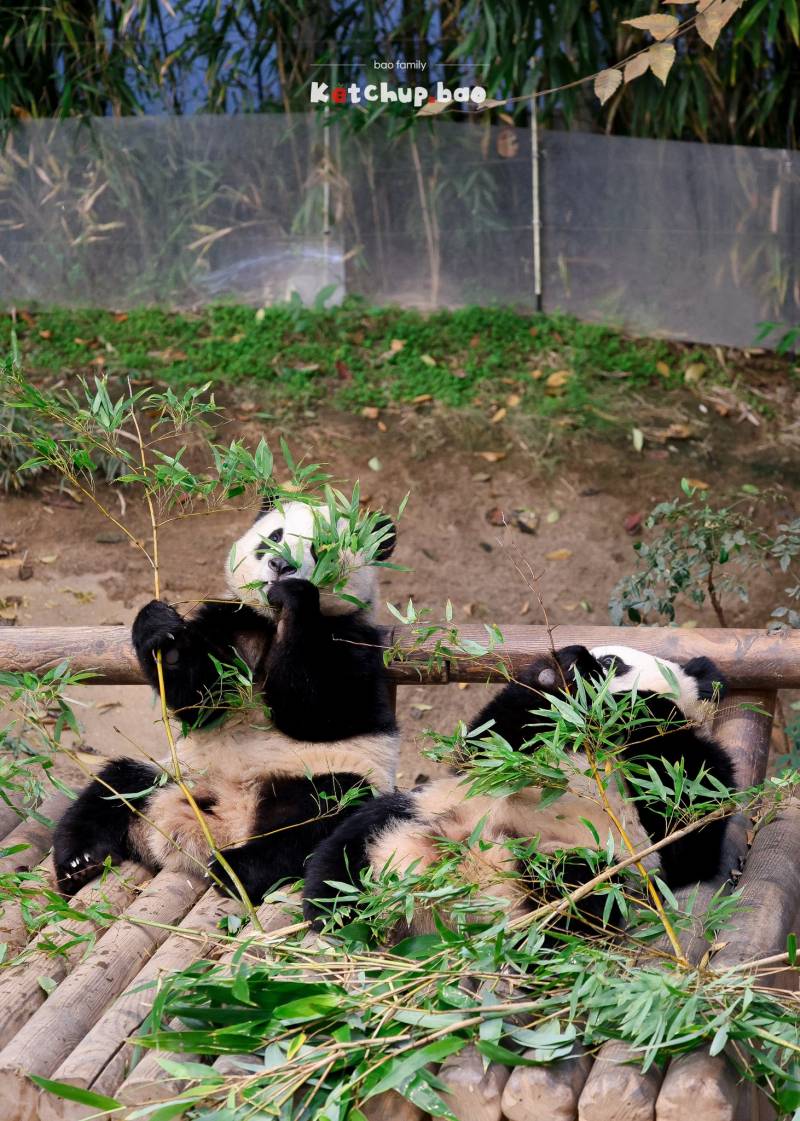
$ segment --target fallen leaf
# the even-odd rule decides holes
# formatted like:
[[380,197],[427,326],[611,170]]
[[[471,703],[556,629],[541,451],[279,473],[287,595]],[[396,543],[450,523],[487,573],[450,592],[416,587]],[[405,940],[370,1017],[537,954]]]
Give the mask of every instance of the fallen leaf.
[[46,329],[39,331],[39,336],[46,340],[52,338],[52,330]]
[[687,629],[695,629],[698,625],[698,621],[691,619],[683,622],[678,625],[681,627]]
[[320,369],[320,365],[317,363],[296,363],[289,368],[296,372],[314,372]]
[[701,480],[691,478],[687,478],[686,481],[688,485],[694,488],[704,490],[711,489],[708,483]]
[[475,335],[471,337],[469,344],[471,348],[477,348],[480,344],[480,335]]
[[525,600],[520,609],[519,614],[521,616],[527,615],[530,610],[530,604],[529,600]]
[[378,420],[377,425],[378,429],[383,433],[388,432],[388,427],[382,420]]
[[674,16],[661,13],[657,13],[621,21],[626,25],[649,32],[658,41],[663,40],[675,32],[679,25],[679,20]]
[[549,524],[553,524],[557,523],[560,519],[560,513],[557,509],[553,508],[548,513],[546,517],[546,522]]
[[366,418],[369,419],[377,420],[379,416],[379,409],[374,406],[364,406],[361,410],[361,415]]
[[688,384],[693,384],[698,382],[702,377],[706,370],[705,364],[701,362],[693,362],[688,365],[684,372],[684,381]]
[[55,562],[58,558],[59,554],[51,554],[49,555],[44,555],[37,558],[39,562],[46,564],[50,564]]
[[419,404],[429,402],[433,400],[432,395],[430,394],[420,394],[413,398],[412,401],[413,404]]
[[634,535],[640,532],[644,517],[644,512],[639,511],[635,513],[630,514],[625,517],[623,524],[626,534]]
[[594,92],[603,106],[616,91],[622,83],[623,77],[620,69],[606,69],[601,71],[595,76],[594,83]]
[[433,706],[429,704],[420,702],[415,702],[410,705],[410,708],[414,710],[419,712],[423,712],[430,711]]
[[116,323],[121,323],[126,322],[128,318],[128,314],[124,312],[120,312],[118,313],[114,313],[112,317]]
[[657,372],[663,376],[667,377],[671,373],[670,368],[666,362],[661,360],[656,363],[656,368]]
[[381,471],[382,467],[380,460],[376,457],[372,457],[368,462],[368,467],[372,470],[377,472]]
[[458,684],[458,689],[461,690],[465,690],[469,688],[470,687],[470,683],[466,682],[461,682],[459,683]]
[[397,353],[403,349],[406,344],[405,340],[395,338],[391,340],[389,349],[393,353]]
[[528,534],[535,534],[539,521],[539,517],[535,510],[528,509],[514,511],[512,518],[512,523],[522,532]]
[[593,612],[593,609],[591,605],[587,600],[584,599],[580,601],[580,606],[587,614]]
[[471,478],[475,481],[480,482],[487,482],[491,481],[491,474],[482,472],[472,474]]
[[348,381],[352,379],[352,372],[345,362],[338,358],[335,362],[335,369],[339,380]]
[[495,463],[503,460],[507,457],[507,452],[489,451],[483,451],[481,452],[475,453],[489,463]]
[[429,367],[435,367],[437,364],[435,360],[428,354],[424,354],[420,356],[420,361],[424,364]]
[[486,520],[491,526],[501,527],[507,524],[505,513],[501,507],[491,507],[486,513]]
[[35,320],[31,313],[26,310],[19,310],[17,314],[28,326],[33,327],[35,324]]
[[543,375],[543,371],[540,369],[535,369],[530,372],[530,377],[534,380],[540,380]]
[[562,548],[550,552],[545,555],[547,560],[558,561],[569,559],[572,555],[572,551],[570,549]]
[[670,70],[676,57],[675,47],[668,43],[656,43],[647,51],[650,68],[655,75],[665,84]]
[[665,431],[665,439],[688,439],[691,435],[691,430],[689,424],[678,423],[674,423]]
[[507,415],[507,409],[501,406],[494,414],[491,418],[490,423],[495,424],[499,423],[504,420]]
[[548,388],[560,388],[564,386],[571,376],[571,371],[567,370],[558,370],[548,376],[545,383]]
[[634,427],[631,432],[632,440],[634,448],[637,452],[641,452],[644,444],[644,435],[641,429]]
[[507,405],[511,408],[515,408],[519,406],[522,400],[521,396],[515,393],[513,393],[508,395],[507,399]]

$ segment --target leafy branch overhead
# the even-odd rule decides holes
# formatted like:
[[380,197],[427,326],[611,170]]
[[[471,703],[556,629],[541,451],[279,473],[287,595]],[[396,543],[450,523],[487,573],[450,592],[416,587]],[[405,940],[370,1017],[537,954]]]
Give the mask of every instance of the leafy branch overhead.
[[696,15],[681,23],[675,15],[660,13],[624,20],[624,24],[651,34],[656,43],[613,67],[600,71],[594,78],[594,90],[601,103],[605,104],[623,83],[627,84],[651,70],[664,84],[676,58],[676,50],[671,42],[694,27],[706,44],[713,49],[721,31],[745,0],[681,0],[680,0],[663,0],[664,4],[696,5]]

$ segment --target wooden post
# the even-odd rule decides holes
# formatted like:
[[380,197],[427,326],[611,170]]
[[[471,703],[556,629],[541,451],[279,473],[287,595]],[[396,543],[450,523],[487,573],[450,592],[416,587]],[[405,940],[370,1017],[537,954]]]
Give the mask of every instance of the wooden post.
[[[800,633],[794,631],[772,636],[761,630],[731,629],[688,629],[657,627],[602,627],[569,625],[556,627],[551,637],[556,646],[624,644],[679,663],[697,655],[709,655],[734,687],[771,690],[800,687]],[[95,670],[96,680],[108,684],[139,684],[145,682],[133,652],[128,627],[32,628],[0,628],[0,670],[42,672],[68,659],[73,670]],[[500,663],[515,673],[533,657],[549,652],[551,638],[545,626],[502,625],[504,643],[482,658],[452,656],[439,670],[426,666],[435,638],[418,649],[408,649],[404,660],[394,661],[387,671],[390,678],[402,683],[505,680]],[[486,643],[486,632],[482,625],[467,624],[459,628],[460,638]],[[382,646],[390,646],[392,630],[383,629]]]
[[40,1092],[27,1076],[33,1074],[48,1077],[80,1042],[115,996],[127,986],[169,933],[166,926],[180,920],[206,887],[206,882],[183,873],[161,871],[120,919],[107,931],[91,955],[69,975],[0,1053],[0,1099],[4,1104],[3,1121],[28,1121],[37,1115]]
[[[127,988],[97,1021],[88,1033],[52,1074],[53,1080],[112,1097],[127,1075],[134,1048],[129,1041],[140,1029],[153,1004],[159,980],[186,967],[199,958],[214,944],[209,936],[217,929],[220,919],[238,909],[238,903],[209,889],[181,921],[179,930],[169,936]],[[47,1095],[39,1106],[40,1121],[76,1121],[97,1115],[95,1108]]]
[[[592,1066],[592,1058],[579,1043],[570,1056],[544,1065],[515,1067],[511,1073],[502,1095],[501,1103],[503,1117],[510,1121],[575,1121],[579,1098]],[[525,1057],[532,1056],[536,1052],[525,1052]]]
[[504,1089],[511,1073],[511,1069],[493,1061],[485,1070],[483,1057],[472,1045],[468,1045],[459,1052],[446,1059],[437,1074],[447,1088],[447,1093],[443,1095],[443,1099],[458,1121],[501,1121],[502,1113],[501,1101]]
[[[7,967],[0,976],[0,1047],[4,1047],[45,1002],[46,994],[40,982],[43,977],[59,984],[87,953],[87,942],[79,938],[96,932],[100,939],[105,934],[92,918],[70,920],[42,929],[30,945],[28,955],[17,965]],[[111,912],[121,912],[134,901],[138,885],[150,875],[141,866],[127,863],[121,866],[118,874],[112,875],[103,884],[95,880],[81,888],[73,900],[73,907],[79,911],[104,903]],[[58,956],[43,952],[43,945],[51,941],[72,941]]]
[[[0,858],[0,874],[18,871],[28,871],[41,861],[50,848],[52,831],[51,826],[31,818],[23,821],[14,828],[4,839],[1,847],[6,849],[20,845],[28,846],[23,850]],[[54,821],[58,821],[73,800],[66,794],[59,792],[50,796],[39,808],[39,814]]]

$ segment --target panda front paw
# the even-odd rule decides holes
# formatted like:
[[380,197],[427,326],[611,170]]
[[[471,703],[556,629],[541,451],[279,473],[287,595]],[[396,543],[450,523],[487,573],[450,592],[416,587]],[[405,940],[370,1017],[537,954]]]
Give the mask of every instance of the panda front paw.
[[65,896],[72,896],[82,887],[100,875],[104,868],[105,862],[109,855],[108,851],[90,847],[82,851],[62,856],[54,854],[57,889]]
[[[263,876],[255,866],[252,858],[246,851],[246,846],[221,850],[222,856],[241,884],[252,904],[259,904],[264,893]],[[209,862],[207,876],[212,879],[214,889],[220,894],[240,899],[240,892],[226,868],[216,856]]]
[[270,585],[267,594],[267,599],[270,606],[286,611],[318,612],[320,599],[318,587],[307,580],[294,577],[288,577]]
[[155,651],[173,646],[185,628],[185,623],[181,615],[170,605],[160,600],[152,600],[140,610],[134,621],[132,629],[132,640],[139,660],[149,660]]

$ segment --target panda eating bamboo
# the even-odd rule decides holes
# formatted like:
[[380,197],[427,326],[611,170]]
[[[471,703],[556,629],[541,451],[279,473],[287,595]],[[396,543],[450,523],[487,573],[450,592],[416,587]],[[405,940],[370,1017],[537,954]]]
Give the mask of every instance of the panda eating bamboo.
[[[98,874],[105,860],[136,860],[151,869],[209,870],[218,887],[233,888],[224,865],[210,858],[209,835],[253,901],[278,881],[299,877],[309,854],[371,788],[381,792],[393,789],[398,749],[397,727],[384,673],[379,631],[370,618],[377,591],[377,569],[392,554],[397,534],[386,516],[375,516],[368,550],[341,554],[342,575],[336,593],[319,588],[308,579],[318,563],[314,545],[319,525],[337,514],[329,507],[298,500],[275,503],[267,499],[254,525],[233,546],[225,569],[232,600],[206,603],[186,618],[165,602],[153,600],[136,615],[132,635],[138,660],[149,683],[158,690],[156,651],[161,654],[167,706],[190,730],[176,742],[181,778],[191,793],[194,808],[176,780],[171,756],[158,765],[128,757],[105,765],[61,819],[55,833],[54,856],[58,886],[69,895]],[[239,659],[252,675],[253,705],[233,708],[224,687],[225,668]]]
[[[712,736],[710,727],[716,703],[725,686],[720,670],[706,657],[693,658],[682,666],[621,645],[591,649],[572,646],[533,660],[515,681],[505,686],[471,723],[475,729],[488,725],[516,751],[535,750],[536,735],[552,729],[558,716],[553,708],[548,713],[549,697],[562,698],[575,691],[577,673],[583,681],[608,682],[611,694],[637,693],[639,709],[619,745],[616,772],[602,778],[603,796],[585,754],[576,750],[566,789],[557,799],[545,798],[543,787],[530,785],[507,795],[469,794],[470,775],[461,770],[410,791],[388,793],[358,809],[320,844],[308,865],[305,882],[305,914],[318,928],[344,895],[346,914],[353,895],[342,888],[359,887],[367,871],[366,891],[381,875],[413,876],[426,870],[459,845],[458,877],[477,887],[484,909],[519,916],[548,900],[548,894],[513,850],[515,840],[534,841],[537,853],[559,857],[569,887],[579,886],[594,874],[584,850],[607,851],[610,843],[615,861],[629,855],[625,839],[638,851],[665,837],[671,829],[663,804],[632,795],[623,767],[648,768],[670,786],[670,768],[683,764],[687,785],[699,779],[720,796],[734,784],[733,765],[725,749]],[[716,877],[722,871],[726,821],[722,816],[660,849],[645,862],[672,888]],[[398,929],[417,934],[435,931],[435,918],[428,906],[422,906]],[[598,923],[603,910],[603,897],[584,900],[578,922]]]

